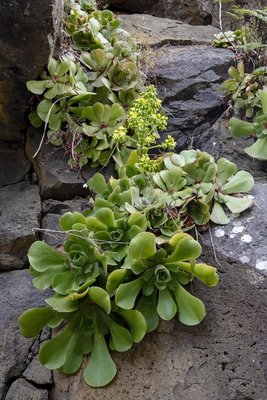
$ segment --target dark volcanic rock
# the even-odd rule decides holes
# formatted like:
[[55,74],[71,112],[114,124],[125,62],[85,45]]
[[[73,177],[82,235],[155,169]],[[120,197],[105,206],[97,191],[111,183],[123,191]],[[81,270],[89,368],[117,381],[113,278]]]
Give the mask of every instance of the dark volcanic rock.
[[257,160],[250,157],[244,152],[244,148],[252,144],[251,138],[243,138],[235,139],[232,137],[228,128],[228,122],[224,115],[222,115],[211,128],[203,131],[202,134],[197,137],[195,141],[195,147],[208,152],[216,158],[224,157],[237,164],[238,168],[252,172],[254,177],[266,177],[267,167],[267,162]]
[[0,253],[6,254],[10,254],[19,258],[25,256],[29,247],[36,238],[33,228],[38,228],[41,209],[40,197],[39,194],[38,187],[27,182],[21,182],[14,185],[6,186],[0,188],[0,222],[1,226],[0,235]]
[[57,0],[39,1],[33,0],[2,0],[0,4],[0,51],[1,55],[0,66],[0,135],[1,139],[10,141],[17,140],[23,140],[23,132],[25,128],[24,116],[24,112],[26,101],[31,97],[25,86],[27,80],[37,78],[40,73],[46,64],[51,53],[53,53],[55,43],[60,33],[60,28],[63,5],[63,0]]
[[[164,399],[173,400],[233,400],[242,399],[265,400],[265,383],[263,363],[266,343],[266,306],[262,275],[238,262],[234,265],[229,264],[224,258],[220,259],[223,265],[220,276],[221,281],[216,288],[208,288],[198,283],[193,286],[193,293],[199,296],[206,304],[207,314],[205,320],[198,326],[189,328],[174,322],[163,323],[159,330],[147,335],[146,339],[127,353],[112,354],[118,365],[118,375],[115,381],[107,387],[98,389],[93,389],[87,386],[83,379],[81,370],[77,376],[66,377],[56,372],[54,375],[55,387],[52,400],[87,400],[91,397],[95,400],[107,400],[111,399],[122,400],[160,400]],[[212,256],[207,254],[205,261],[213,263]]]
[[[84,168],[83,173],[84,177],[81,177],[79,172],[71,170],[68,166],[68,158],[64,155],[64,151],[46,143],[43,144],[36,158],[32,158],[39,146],[42,135],[42,131],[31,127],[28,131],[26,147],[26,151],[27,157],[31,160],[39,178],[40,192],[42,199],[48,199],[65,200],[72,199],[77,196],[88,196],[88,189],[84,187],[84,183],[97,172],[97,169],[88,167]],[[114,167],[110,165],[101,172],[107,176],[111,176]]]
[[176,20],[165,18],[160,18],[147,14],[134,14],[130,15],[119,15],[123,23],[123,28],[130,32],[138,43],[144,46],[148,46],[159,47],[165,45],[187,45],[206,44],[210,44],[213,38],[214,34],[219,32],[219,30],[211,26],[193,26]]
[[24,379],[20,378],[13,383],[12,384],[5,398],[5,400],[20,400],[24,399],[31,400],[48,400],[48,391],[46,390],[37,388],[28,382]]
[[[168,125],[168,133],[171,133],[177,141],[177,150],[185,149],[189,146],[194,146],[196,138],[202,136],[202,133],[210,127],[224,110],[224,99],[216,87],[227,77],[227,70],[233,61],[233,54],[230,50],[218,49],[204,46],[184,47],[178,47],[174,46],[161,49],[156,58],[154,68],[151,74],[151,79],[154,79],[158,89],[159,95],[164,99],[163,104],[169,118]],[[166,135],[166,133],[162,137],[163,141]]]
[[31,167],[31,163],[26,159],[24,152],[24,148],[21,146],[12,145],[4,142],[0,142],[0,186],[13,184],[24,180],[29,171]]
[[[17,319],[20,314],[27,309],[35,306],[39,306],[43,304],[44,296],[40,291],[34,288],[31,283],[31,276],[27,270],[16,271],[1,273],[0,282],[0,333],[1,337],[0,346],[0,398],[2,399],[7,387],[14,378],[19,377],[27,365],[31,358],[31,349],[34,339],[26,339],[21,336],[19,332],[19,327],[17,323]],[[12,389],[8,398],[13,400],[32,399],[21,394],[21,397],[11,397]]]
[[34,383],[38,385],[44,385],[48,386],[53,384],[52,376],[52,372],[40,364],[37,357],[34,357],[33,359],[26,369],[23,373],[23,377],[24,377],[29,381]]

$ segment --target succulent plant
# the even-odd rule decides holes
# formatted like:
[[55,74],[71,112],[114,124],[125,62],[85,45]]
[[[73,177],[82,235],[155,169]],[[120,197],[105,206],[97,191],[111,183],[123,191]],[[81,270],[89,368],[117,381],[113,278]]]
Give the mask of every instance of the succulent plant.
[[[195,276],[199,277],[204,283],[210,286],[215,286],[218,282],[218,276],[215,268],[204,264],[196,264],[195,260],[201,253],[201,247],[192,237],[184,233],[179,233],[175,235],[163,245],[157,247],[157,239],[152,233],[144,232],[139,234],[129,243],[128,255],[122,268],[131,272],[131,275],[126,274],[126,283],[120,283],[117,288],[112,287],[115,294],[115,303],[120,307],[126,309],[132,309],[136,306],[146,318],[148,326],[148,331],[155,329],[159,321],[159,317],[164,320],[170,320],[178,313],[179,320],[186,325],[194,325],[200,323],[205,315],[205,308],[203,303],[184,289],[183,285],[187,284]],[[116,276],[117,272],[116,270],[109,275],[106,288],[110,289],[109,282]],[[149,310],[147,314],[144,305],[148,299]],[[149,314],[154,314],[153,320]]]
[[252,136],[257,139],[255,143],[251,146],[245,148],[245,152],[252,157],[262,160],[267,160],[267,85],[263,89],[258,91],[258,95],[261,107],[261,110],[256,113],[253,119],[253,122],[244,121],[235,117],[232,117],[229,122],[229,127],[231,134],[235,137],[241,137]]

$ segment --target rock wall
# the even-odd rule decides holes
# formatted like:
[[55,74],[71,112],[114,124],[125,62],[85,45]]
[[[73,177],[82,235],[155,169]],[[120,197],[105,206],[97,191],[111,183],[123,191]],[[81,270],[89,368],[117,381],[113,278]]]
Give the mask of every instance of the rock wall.
[[26,103],[30,96],[26,89],[25,84],[27,80],[37,78],[54,49],[55,43],[59,35],[63,6],[63,0],[2,0],[0,4],[0,51],[1,55],[0,64],[0,139],[6,141],[22,141],[24,136],[25,127],[24,116]]
[[[147,13],[156,16],[175,19],[195,25],[207,25],[209,24],[218,25],[218,4],[214,4],[213,0],[134,0],[136,1],[128,0],[109,0],[109,4],[117,9],[130,12]],[[248,6],[251,8],[257,8],[266,6],[266,0],[252,0],[248,1],[236,1],[236,3],[243,4],[244,7]],[[229,4],[223,4],[223,19],[225,23],[225,27],[228,27],[230,23],[230,19],[225,12],[229,10]]]

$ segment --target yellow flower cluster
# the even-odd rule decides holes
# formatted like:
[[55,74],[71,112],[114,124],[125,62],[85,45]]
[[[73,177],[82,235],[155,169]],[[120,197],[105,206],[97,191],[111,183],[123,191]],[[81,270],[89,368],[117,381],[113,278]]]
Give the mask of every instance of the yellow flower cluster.
[[157,164],[155,160],[151,160],[148,154],[145,155],[144,155],[140,158],[140,162],[138,165],[140,172],[146,174],[152,173],[156,170],[157,166]]
[[112,135],[115,142],[120,143],[124,143],[126,139],[127,131],[127,129],[125,127],[121,126],[114,130]]
[[161,145],[162,148],[165,149],[174,149],[176,145],[175,139],[170,135],[168,135],[166,139]]
[[167,117],[158,112],[161,106],[161,101],[157,97],[156,88],[152,85],[147,87],[145,91],[140,98],[136,99],[129,113],[127,122],[129,128],[133,130],[135,134],[140,145],[150,146],[156,143],[157,138],[159,137],[157,131],[160,130],[165,130],[167,125]]

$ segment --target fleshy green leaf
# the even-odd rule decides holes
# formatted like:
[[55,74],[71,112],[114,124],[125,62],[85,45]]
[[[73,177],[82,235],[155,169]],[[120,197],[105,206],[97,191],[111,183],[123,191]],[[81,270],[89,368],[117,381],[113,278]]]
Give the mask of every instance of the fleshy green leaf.
[[79,306],[79,302],[70,300],[68,296],[54,295],[54,296],[46,300],[46,303],[52,308],[56,311],[64,313],[67,312],[72,312],[77,310]]
[[107,185],[105,179],[103,175],[99,173],[97,173],[88,181],[88,185],[89,189],[95,191],[97,194],[102,195],[106,193],[107,191]]
[[132,337],[128,329],[125,328],[120,325],[112,320],[111,319],[108,325],[111,334],[112,340],[113,345],[115,350],[119,352],[123,352],[129,350],[133,343]]
[[111,357],[106,344],[104,336],[96,330],[93,340],[93,349],[87,366],[84,371],[84,378],[87,383],[88,384],[93,387],[102,387],[110,383],[115,376],[117,371],[116,366],[114,362]]
[[55,311],[48,307],[38,307],[27,310],[22,313],[18,319],[18,323],[20,324],[20,332],[23,336],[28,338],[31,337],[35,337],[49,322],[56,315]]
[[142,313],[137,310],[128,310],[118,309],[117,313],[122,316],[129,326],[132,337],[134,342],[137,343],[141,341],[145,335],[147,330],[147,326],[146,321]]
[[215,201],[213,206],[212,211],[210,215],[210,220],[215,223],[225,225],[229,223],[230,221],[226,214],[225,213],[222,206],[219,202]]
[[42,272],[50,268],[56,268],[54,269],[60,268],[64,265],[67,259],[66,255],[64,253],[54,249],[45,243],[40,241],[35,241],[31,246],[29,250],[28,256],[30,264],[36,271]]
[[137,279],[128,283],[122,284],[118,287],[115,293],[115,301],[118,306],[125,309],[132,309],[134,306],[136,298],[141,289],[143,285],[143,281],[141,277]]
[[129,257],[137,260],[150,258],[156,254],[156,244],[155,237],[152,233],[148,232],[140,232],[136,237],[132,239],[129,245]]
[[255,134],[255,129],[254,124],[246,121],[243,121],[237,118],[233,117],[229,120],[229,129],[233,137],[237,138],[238,137],[244,137],[249,136],[253,134]]
[[65,363],[69,341],[71,340],[73,333],[69,326],[66,329],[51,340],[41,345],[39,352],[39,360],[46,368],[51,369],[57,369],[61,367]]
[[159,290],[158,304],[157,307],[158,316],[159,315],[161,319],[166,320],[171,320],[177,312],[177,308],[175,303],[170,293],[169,289]]
[[225,194],[240,193],[238,192],[244,193],[249,191],[253,188],[254,184],[254,180],[251,174],[245,171],[239,171],[223,186],[222,193]]
[[90,288],[88,292],[89,297],[99,306],[104,309],[107,314],[109,314],[111,310],[111,304],[109,294],[103,289],[100,287],[94,286]]
[[266,137],[259,139],[255,142],[252,146],[245,148],[245,152],[252,157],[261,160],[267,160],[267,135]]
[[185,290],[182,285],[178,284],[176,290],[174,291],[178,308],[178,313],[179,319],[183,324],[191,326],[199,324],[204,318],[206,314],[205,311],[205,307],[202,301]]

